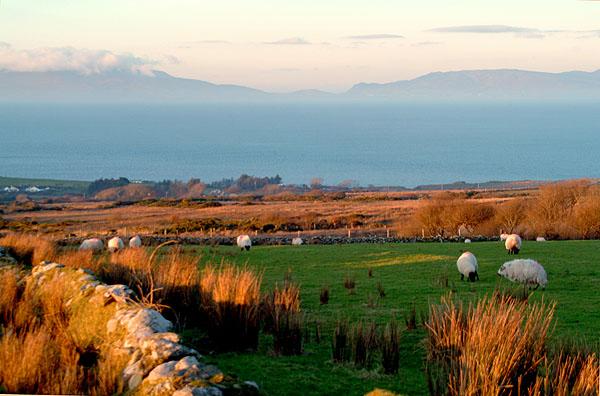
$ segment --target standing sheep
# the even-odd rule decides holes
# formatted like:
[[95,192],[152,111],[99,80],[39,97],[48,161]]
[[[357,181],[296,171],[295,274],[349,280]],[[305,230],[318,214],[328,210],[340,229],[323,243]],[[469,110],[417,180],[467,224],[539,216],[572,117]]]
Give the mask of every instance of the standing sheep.
[[541,236],[537,236],[539,237],[536,237],[536,242],[544,242],[547,240],[543,237]]
[[540,286],[545,289],[547,282],[547,275],[545,269],[537,261],[529,259],[516,259],[503,264],[498,271],[498,275],[502,276],[514,282],[522,283],[526,285],[536,285],[536,289]]
[[461,275],[461,280],[464,280],[465,276],[467,277],[469,281],[474,282],[475,280],[479,280],[478,271],[478,263],[475,255],[467,251],[460,256],[457,261],[457,268]]
[[500,236],[500,241],[506,241],[507,237],[508,239],[509,234],[503,233],[501,233]]
[[132,248],[139,248],[142,246],[142,242],[141,238],[137,235],[136,235],[129,240],[129,247]]
[[521,248],[522,241],[519,235],[515,234],[510,234],[507,238],[505,242],[505,247],[508,252],[509,255],[513,255],[518,254]]
[[464,240],[464,243],[471,243],[472,242],[471,239],[468,238]]
[[92,239],[87,239],[82,242],[79,248],[79,250],[91,250],[95,252],[99,252],[103,250],[104,246],[103,242],[101,239],[97,238],[90,238]]
[[291,244],[292,242],[292,245],[298,246],[303,244],[303,242],[302,238],[298,237],[294,237],[296,238],[293,238]]
[[237,237],[237,246],[242,250],[244,250],[249,251],[252,245],[251,238],[247,235],[241,235]]
[[124,249],[124,243],[121,238],[117,237],[114,237],[108,241],[108,250],[112,253],[116,252],[116,251]]

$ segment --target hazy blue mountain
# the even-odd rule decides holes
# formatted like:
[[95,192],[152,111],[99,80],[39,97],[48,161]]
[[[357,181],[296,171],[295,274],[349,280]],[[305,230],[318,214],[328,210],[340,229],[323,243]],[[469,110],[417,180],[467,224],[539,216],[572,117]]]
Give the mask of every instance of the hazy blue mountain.
[[42,101],[49,100],[53,101],[132,102],[185,102],[208,101],[235,101],[264,99],[270,95],[259,90],[233,85],[219,85],[199,80],[177,78],[163,72],[155,71],[153,76],[138,73],[124,72],[114,72],[99,74],[82,75],[76,72],[65,71],[51,72],[0,72],[0,100],[9,101]]
[[118,72],[85,75],[67,71],[45,72],[22,72],[0,71],[0,101],[108,102],[223,102],[270,101],[366,100],[378,99],[438,101],[451,100],[578,100],[600,99],[600,70],[595,72],[578,72],[551,73],[504,69],[500,70],[479,70],[430,73],[414,79],[385,83],[359,83],[343,94],[334,94],[317,90],[306,90],[282,94],[276,94],[237,85],[219,85],[204,81],[174,77],[164,72],[155,71],[153,76],[138,73]]
[[408,99],[442,100],[447,99],[594,99],[600,98],[600,71],[592,72],[577,72],[552,73],[502,69],[500,70],[483,70],[440,72],[431,73],[411,80],[404,80],[382,84],[370,83],[360,83],[351,88],[345,95],[355,98],[372,97]]

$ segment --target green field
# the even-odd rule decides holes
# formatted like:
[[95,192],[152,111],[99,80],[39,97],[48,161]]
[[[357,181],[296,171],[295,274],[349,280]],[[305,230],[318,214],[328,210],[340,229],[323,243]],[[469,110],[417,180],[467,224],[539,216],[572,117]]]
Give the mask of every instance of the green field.
[[24,178],[4,177],[0,176],[0,187],[17,186],[25,185],[30,186],[43,186],[59,188],[70,189],[76,189],[85,191],[91,182],[83,181],[59,180],[47,179],[34,179]]
[[[403,333],[401,343],[401,367],[398,375],[384,375],[377,366],[370,370],[334,365],[331,361],[331,333],[336,320],[341,317],[349,318],[351,322],[363,319],[383,324],[394,316],[404,325],[404,317],[414,305],[418,311],[426,311],[429,302],[438,302],[441,296],[451,291],[461,298],[470,299],[492,292],[496,287],[518,288],[511,283],[497,276],[496,271],[502,263],[509,260],[502,244],[490,242],[470,244],[441,243],[362,245],[254,247],[250,252],[240,252],[234,247],[204,248],[201,252],[205,261],[227,261],[248,265],[263,273],[263,287],[266,292],[276,283],[281,284],[286,273],[291,270],[293,281],[301,284],[303,309],[309,322],[319,319],[323,324],[323,339],[319,344],[312,340],[304,346],[305,353],[301,356],[287,357],[273,356],[270,337],[262,336],[259,352],[221,354],[209,357],[225,372],[237,375],[240,379],[256,381],[267,395],[292,395],[331,394],[360,395],[378,387],[409,395],[428,394],[423,368],[425,331],[421,328]],[[566,337],[583,337],[596,342],[600,333],[600,241],[566,241],[538,243],[525,241],[519,258],[537,259],[546,269],[549,280],[548,289],[535,291],[530,300],[557,301],[556,324],[552,339]],[[467,247],[478,257],[481,281],[476,283],[461,282],[455,263],[461,251]],[[330,304],[320,306],[318,293],[324,284],[330,287]],[[342,285],[346,274],[356,279],[356,293],[351,296]],[[379,299],[376,286],[379,281],[383,285],[387,297]],[[373,278],[368,277],[368,267],[373,268]],[[449,287],[444,286],[446,276],[449,280]]]

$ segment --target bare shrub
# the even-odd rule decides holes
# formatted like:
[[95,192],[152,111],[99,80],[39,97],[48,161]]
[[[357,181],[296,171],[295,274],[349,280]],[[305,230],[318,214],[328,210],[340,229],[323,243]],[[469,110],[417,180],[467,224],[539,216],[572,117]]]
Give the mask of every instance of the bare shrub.
[[519,226],[523,223],[526,213],[527,205],[525,200],[521,198],[515,198],[498,206],[494,220],[497,226],[496,232],[501,231],[509,234],[517,232]]
[[598,193],[598,189],[593,189],[590,194],[583,197],[574,205],[572,213],[572,220],[570,223],[577,232],[577,236],[584,239],[596,238],[600,237],[600,194]]
[[579,200],[587,193],[589,183],[585,181],[568,181],[570,182],[556,183],[541,187],[538,195],[530,206],[527,212],[527,217],[531,231],[539,235],[545,235],[554,238],[559,237],[563,228],[568,225],[566,221],[572,213],[574,207]]

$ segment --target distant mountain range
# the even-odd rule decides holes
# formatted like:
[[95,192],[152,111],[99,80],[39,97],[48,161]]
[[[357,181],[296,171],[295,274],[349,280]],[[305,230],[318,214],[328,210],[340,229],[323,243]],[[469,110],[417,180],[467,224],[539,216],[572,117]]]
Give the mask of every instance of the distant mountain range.
[[40,72],[24,72],[0,71],[0,102],[159,102],[163,103],[200,102],[233,102],[295,100],[302,101],[331,100],[349,101],[376,100],[439,101],[460,100],[600,100],[600,71],[552,73],[502,69],[443,72],[435,72],[410,80],[404,80],[387,83],[358,83],[345,93],[336,94],[315,90],[306,90],[283,94],[273,93],[236,85],[219,85],[204,81],[174,77],[164,72],[156,71],[151,75],[127,72],[115,72],[85,75],[68,71]]

